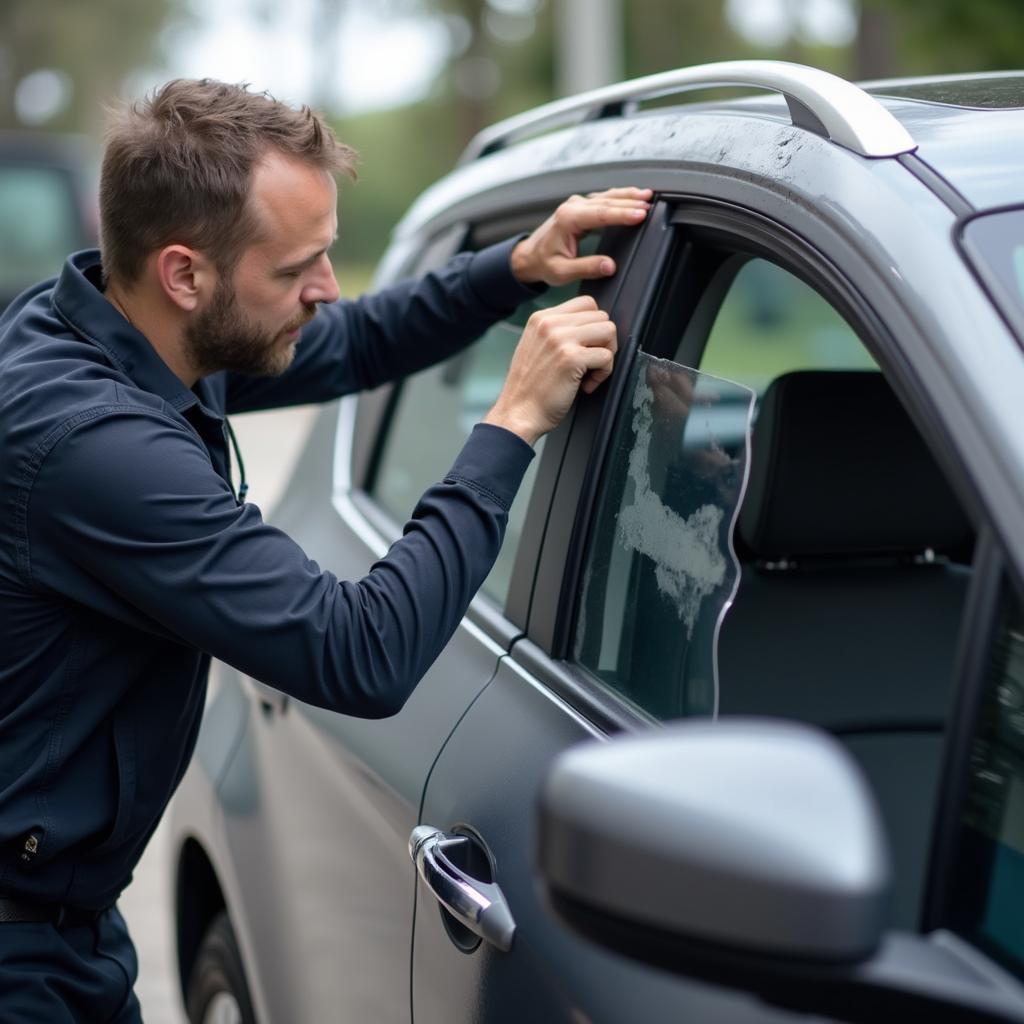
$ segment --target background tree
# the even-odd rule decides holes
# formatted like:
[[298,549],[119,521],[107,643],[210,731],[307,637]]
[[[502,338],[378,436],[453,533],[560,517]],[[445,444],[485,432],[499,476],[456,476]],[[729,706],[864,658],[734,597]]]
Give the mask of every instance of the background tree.
[[[51,71],[50,89],[64,89],[64,97],[50,96],[57,102],[54,116],[45,120],[45,128],[95,133],[101,123],[103,102],[121,93],[124,79],[130,72],[159,64],[162,30],[172,21],[187,17],[186,0],[69,0],[0,0],[0,128],[31,128],[32,97],[25,94],[35,83],[45,91],[47,79],[37,73]],[[45,110],[45,103],[34,109]]]

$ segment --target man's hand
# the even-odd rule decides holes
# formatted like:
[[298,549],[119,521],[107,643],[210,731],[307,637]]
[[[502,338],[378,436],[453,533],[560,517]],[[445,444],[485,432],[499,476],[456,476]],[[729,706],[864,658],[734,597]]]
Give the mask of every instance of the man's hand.
[[511,267],[514,275],[523,283],[540,283],[559,285],[582,279],[598,279],[615,274],[615,262],[606,256],[578,257],[578,244],[583,235],[592,230],[611,226],[635,226],[643,222],[650,208],[651,190],[627,187],[611,189],[586,196],[573,195],[564,201],[546,221],[514,248],[511,258]]
[[515,351],[502,392],[484,421],[511,430],[532,445],[543,434],[556,427],[568,410],[581,386],[589,394],[610,374],[617,343],[615,326],[590,296],[580,296],[554,307],[536,312],[529,319]]

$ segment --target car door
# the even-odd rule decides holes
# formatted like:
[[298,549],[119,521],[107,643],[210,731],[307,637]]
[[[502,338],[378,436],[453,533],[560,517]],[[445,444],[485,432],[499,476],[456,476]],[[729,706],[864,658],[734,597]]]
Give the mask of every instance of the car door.
[[[408,972],[415,876],[406,849],[429,767],[459,717],[493,675],[499,659],[522,629],[499,612],[508,599],[515,556],[524,542],[524,521],[543,457],[542,449],[528,472],[513,508],[501,556],[459,629],[397,716],[371,722],[304,705],[248,680],[253,709],[249,726],[220,789],[231,859],[237,874],[239,932],[247,950],[262,1019],[301,1021],[343,1020],[408,1021]],[[573,288],[546,292],[494,327],[469,350],[391,387],[346,401],[319,420],[295,479],[318,482],[293,491],[274,516],[319,564],[343,578],[360,578],[396,537],[422,492],[444,475],[466,437],[496,399],[522,327],[534,308],[566,299]],[[420,273],[445,260],[464,239],[475,248],[540,221],[547,207],[489,224],[450,225],[432,233],[403,261],[386,261],[383,284],[410,271]],[[335,440],[335,482],[333,493],[322,473]]]
[[[619,697],[564,658],[554,659],[529,635],[517,641],[492,680],[460,722],[430,774],[420,821],[439,832],[437,847],[442,874],[450,864],[481,884],[483,893],[504,899],[515,930],[510,947],[479,937],[437,900],[437,889],[422,881],[418,887],[413,972],[414,1019],[420,1024],[448,1021],[645,1019],[667,1007],[683,1009],[701,1019],[751,1006],[749,998],[682,984],[601,951],[559,928],[539,901],[530,867],[533,799],[547,766],[565,746],[620,730],[650,728],[654,718],[642,708]],[[699,532],[701,516],[714,508],[722,514],[704,530],[713,538],[702,551],[710,565],[718,557],[722,574],[690,590],[694,647],[704,647],[736,578],[722,545],[739,497],[750,394],[723,381],[702,397],[702,381],[682,366],[664,364],[637,350],[636,338],[651,299],[651,285],[668,257],[663,212],[653,219],[618,291],[604,296],[623,342],[616,373],[605,394],[580,400],[569,436],[550,440],[565,444],[554,507],[545,529],[544,550],[564,563],[571,544],[575,503],[586,486],[588,455],[595,434],[605,430],[602,454],[622,464],[611,475],[630,477],[630,453],[644,445],[676,447],[695,459],[722,449],[711,442],[730,438],[730,451],[715,480],[704,480],[712,491],[720,485],[728,500],[694,492],[670,509],[658,499],[664,467],[649,461],[629,484],[637,508],[649,503]],[[535,578],[528,620],[540,632],[551,625],[564,592],[550,581],[551,566],[542,561]],[[626,429],[647,438],[631,448],[625,436],[610,437],[617,409]],[[678,585],[676,606],[687,603],[685,573],[666,585]],[[679,416],[679,405],[693,402],[692,414]]]
[[[599,951],[562,928],[540,902],[531,869],[532,817],[537,788],[554,756],[572,743],[685,715],[746,712],[740,694],[755,692],[759,713],[801,718],[837,732],[876,785],[889,826],[904,833],[896,842],[897,902],[893,922],[915,928],[921,905],[959,627],[970,577],[971,528],[937,468],[941,500],[953,503],[935,571],[924,583],[902,577],[907,559],[853,548],[858,570],[885,568],[879,577],[845,576],[846,568],[814,562],[810,585],[833,587],[803,600],[833,610],[842,630],[842,608],[867,616],[889,585],[940,593],[940,607],[916,629],[944,631],[939,654],[907,671],[908,684],[892,714],[882,693],[861,720],[858,693],[824,695],[800,686],[795,696],[785,688],[789,666],[759,669],[751,636],[729,642],[730,653],[752,645],[751,665],[718,665],[731,628],[766,575],[788,593],[801,586],[784,557],[772,562],[742,549],[734,583],[713,574],[708,558],[681,563],[678,548],[701,551],[694,515],[746,480],[743,390],[727,378],[738,377],[761,399],[770,381],[801,371],[839,375],[829,380],[890,387],[877,368],[894,360],[893,342],[859,306],[856,292],[819,250],[760,216],[687,197],[661,203],[610,313],[631,341],[606,392],[581,402],[568,440],[536,575],[527,628],[446,744],[430,774],[420,824],[437,830],[465,885],[478,878],[484,898],[501,896],[516,930],[510,948],[473,936],[442,906],[426,871],[418,886],[412,1001],[417,1024],[478,1020],[790,1019],[790,1015],[737,992],[663,976]],[[685,443],[699,388],[716,397],[703,431],[719,442],[692,453]],[[814,635],[786,644],[803,670],[842,667],[814,655]],[[913,423],[893,400],[913,458],[930,459]],[[689,380],[691,391],[663,386],[661,406],[651,373]],[[690,406],[681,419],[672,412],[673,397]],[[896,768],[902,753],[911,765],[902,775]],[[780,601],[774,590],[764,604],[770,609]],[[641,415],[653,390],[652,415]]]

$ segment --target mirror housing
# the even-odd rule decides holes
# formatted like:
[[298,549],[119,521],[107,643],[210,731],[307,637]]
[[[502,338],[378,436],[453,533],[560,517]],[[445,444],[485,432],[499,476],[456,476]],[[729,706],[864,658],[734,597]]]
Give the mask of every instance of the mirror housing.
[[553,764],[541,796],[536,860],[552,895],[635,924],[750,953],[825,963],[854,963],[868,958],[881,942],[890,872],[882,825],[871,794],[852,758],[824,732],[784,720],[690,720],[656,733],[575,747]]

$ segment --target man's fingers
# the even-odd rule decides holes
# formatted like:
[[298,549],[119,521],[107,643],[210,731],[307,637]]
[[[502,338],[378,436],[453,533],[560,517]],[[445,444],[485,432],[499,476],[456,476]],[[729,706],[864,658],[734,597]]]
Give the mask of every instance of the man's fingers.
[[649,211],[649,205],[642,202],[608,202],[596,199],[567,203],[560,207],[556,217],[560,219],[563,227],[575,234],[581,234],[587,231],[602,227],[615,226],[629,226],[641,223],[646,217]]
[[598,279],[610,276],[615,273],[616,267],[615,262],[607,256],[596,255],[585,257],[564,257],[552,258],[550,266],[553,273],[560,283],[583,279]]
[[605,321],[574,325],[568,328],[571,332],[572,339],[579,345],[585,347],[605,347],[614,352],[617,346],[617,338],[615,326],[611,322]]
[[609,318],[606,311],[599,309],[595,306],[591,309],[568,311],[560,311],[561,307],[551,307],[547,313],[539,318],[546,322],[550,328],[579,325],[598,322],[608,322]]
[[606,197],[611,198],[650,199],[653,195],[652,190],[648,188],[626,187],[616,187],[601,191],[588,193],[588,198],[595,198]]
[[580,390],[587,394],[591,394],[601,383],[609,377],[612,371],[614,360],[614,352],[607,348],[601,347],[585,349],[585,364],[587,368],[586,372],[580,383]]
[[596,311],[598,308],[596,300],[591,296],[580,295],[554,306],[549,307],[534,314],[533,317],[545,318],[550,316],[588,311]]

